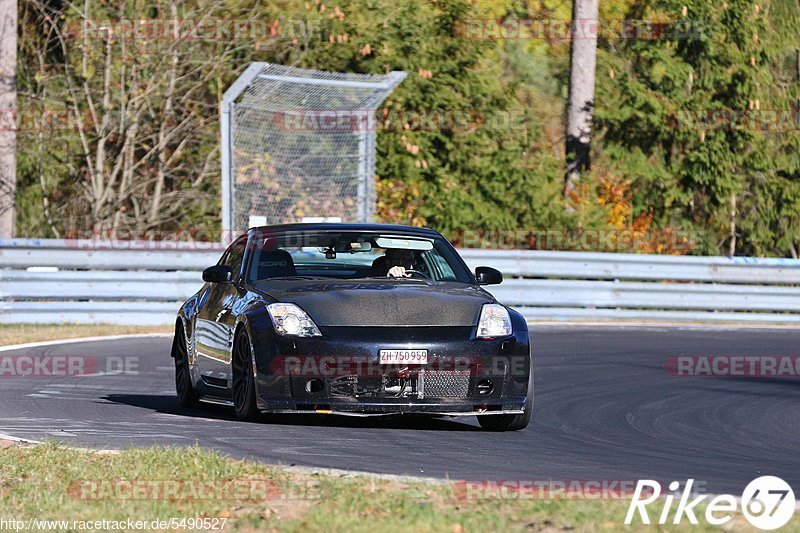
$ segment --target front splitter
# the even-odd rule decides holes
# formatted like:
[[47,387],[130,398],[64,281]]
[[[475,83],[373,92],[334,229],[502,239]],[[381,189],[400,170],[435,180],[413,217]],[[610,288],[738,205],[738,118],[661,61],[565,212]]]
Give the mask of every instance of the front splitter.
[[278,410],[262,410],[262,414],[306,414],[331,415],[357,417],[385,417],[403,415],[430,415],[456,417],[463,416],[479,416],[502,415],[515,415],[524,414],[523,410],[501,410],[478,412],[479,411],[469,412],[440,412],[430,411],[420,412],[416,411],[383,413],[367,413],[351,411],[323,410],[304,410],[280,409]]

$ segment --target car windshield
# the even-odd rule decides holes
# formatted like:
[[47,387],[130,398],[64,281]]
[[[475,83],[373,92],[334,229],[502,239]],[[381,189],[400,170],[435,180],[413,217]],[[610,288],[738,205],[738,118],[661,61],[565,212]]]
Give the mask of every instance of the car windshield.
[[253,251],[248,270],[248,280],[252,282],[268,279],[302,277],[343,279],[386,278],[393,267],[401,267],[405,275],[398,279],[440,281],[473,282],[471,275],[451,245],[441,237],[426,237],[370,232],[333,233],[329,232],[293,232],[277,234],[266,233],[252,240]]

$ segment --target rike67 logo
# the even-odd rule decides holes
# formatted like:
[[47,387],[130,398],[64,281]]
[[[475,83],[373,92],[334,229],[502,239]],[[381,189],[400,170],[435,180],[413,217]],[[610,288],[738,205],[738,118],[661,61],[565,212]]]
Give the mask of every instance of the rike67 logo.
[[[762,476],[750,482],[739,499],[729,494],[716,495],[709,500],[705,508],[705,519],[709,524],[722,526],[729,522],[741,504],[741,511],[749,523],[755,527],[764,530],[773,530],[784,526],[792,517],[796,507],[795,495],[790,486],[782,479],[774,476]],[[695,508],[710,496],[706,495],[697,496],[691,492],[695,480],[689,478],[681,492],[679,481],[674,481],[667,486],[670,492],[663,499],[663,504],[658,515],[657,523],[663,525],[670,522],[675,525],[679,525],[684,517],[692,524],[698,524]],[[625,519],[625,524],[631,524],[637,511],[643,524],[651,524],[647,506],[654,504],[652,510],[656,510],[659,506],[656,502],[661,495],[661,484],[652,480],[639,480]],[[677,498],[678,502],[673,515],[673,504]]]

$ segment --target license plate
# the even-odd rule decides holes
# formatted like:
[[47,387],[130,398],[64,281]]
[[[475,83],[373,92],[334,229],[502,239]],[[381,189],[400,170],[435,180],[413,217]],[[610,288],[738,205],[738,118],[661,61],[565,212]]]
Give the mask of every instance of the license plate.
[[428,364],[428,351],[425,349],[412,349],[408,350],[402,349],[379,350],[379,360],[380,364]]

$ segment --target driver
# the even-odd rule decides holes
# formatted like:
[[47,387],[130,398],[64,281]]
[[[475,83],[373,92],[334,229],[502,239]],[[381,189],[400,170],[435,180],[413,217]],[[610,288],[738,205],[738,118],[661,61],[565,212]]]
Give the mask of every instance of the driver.
[[385,254],[386,261],[386,265],[388,268],[387,277],[410,277],[411,273],[406,273],[406,270],[415,270],[415,257],[413,251],[404,249],[388,249]]

